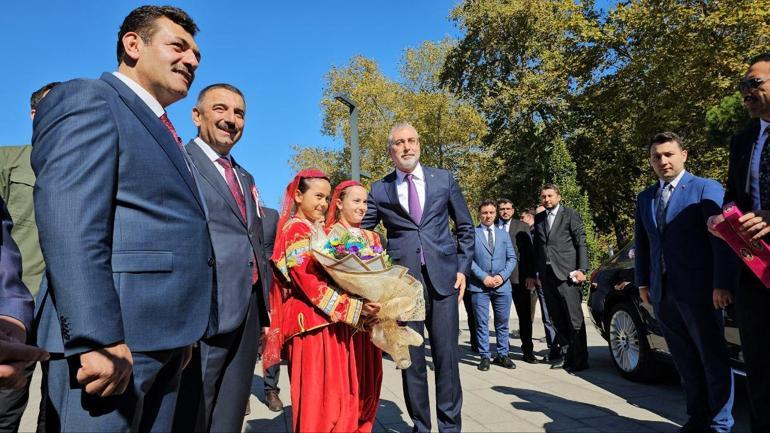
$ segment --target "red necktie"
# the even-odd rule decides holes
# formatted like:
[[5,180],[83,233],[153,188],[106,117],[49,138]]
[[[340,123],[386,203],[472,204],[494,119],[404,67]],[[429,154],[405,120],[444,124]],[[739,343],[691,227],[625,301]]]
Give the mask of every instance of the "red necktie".
[[174,127],[166,113],[159,117],[164,124],[172,135],[180,150],[184,155],[184,150],[181,139],[176,132]]
[[[235,173],[231,162],[229,158],[221,157],[215,161],[218,163],[224,168],[226,183],[238,206],[244,221],[247,222],[247,217],[245,199],[235,175]],[[258,279],[257,262],[255,257],[252,257],[254,264],[252,268],[252,285],[256,283]]]

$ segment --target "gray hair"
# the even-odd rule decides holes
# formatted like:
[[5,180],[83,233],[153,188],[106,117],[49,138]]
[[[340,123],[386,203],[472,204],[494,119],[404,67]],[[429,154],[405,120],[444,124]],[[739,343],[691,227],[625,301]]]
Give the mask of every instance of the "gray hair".
[[387,144],[389,148],[393,142],[393,136],[395,132],[399,130],[408,128],[413,130],[417,136],[419,141],[419,134],[416,129],[411,123],[407,122],[399,122],[394,124],[389,133],[387,139]]

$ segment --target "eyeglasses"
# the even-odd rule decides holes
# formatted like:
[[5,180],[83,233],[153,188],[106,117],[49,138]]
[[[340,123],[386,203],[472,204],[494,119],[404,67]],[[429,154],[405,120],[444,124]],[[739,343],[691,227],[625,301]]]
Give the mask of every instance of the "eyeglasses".
[[753,77],[755,78],[745,78],[739,81],[739,92],[747,92],[760,87],[764,83],[770,81],[769,79],[765,78]]

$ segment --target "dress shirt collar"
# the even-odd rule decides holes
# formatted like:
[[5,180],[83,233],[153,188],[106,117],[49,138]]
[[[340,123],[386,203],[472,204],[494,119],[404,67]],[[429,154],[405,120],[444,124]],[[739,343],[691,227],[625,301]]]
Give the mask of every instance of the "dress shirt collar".
[[[667,182],[672,186],[672,190],[676,188],[678,184],[681,180],[683,176],[686,172],[687,171],[683,169],[671,182]],[[661,189],[665,185],[666,181],[659,179],[659,184]]]
[[551,215],[555,216],[557,215],[561,205],[560,204],[560,203],[550,210],[548,209],[546,209],[547,215],[548,217],[548,214],[553,214]]
[[149,92],[136,82],[127,76],[119,72],[116,71],[112,74],[119,79],[131,89],[153,112],[157,117],[161,117],[165,112],[165,111],[161,104]]
[[[412,171],[413,179],[420,180],[424,181],[424,173],[420,163],[418,163],[414,170]],[[396,172],[399,183],[404,181],[405,177],[408,173],[404,172],[397,168],[396,167]]]
[[227,159],[232,163],[232,159],[229,154],[227,155],[221,155],[218,153],[201,139],[200,137],[195,137],[194,141],[203,151],[206,155],[212,162],[216,162],[221,156]]

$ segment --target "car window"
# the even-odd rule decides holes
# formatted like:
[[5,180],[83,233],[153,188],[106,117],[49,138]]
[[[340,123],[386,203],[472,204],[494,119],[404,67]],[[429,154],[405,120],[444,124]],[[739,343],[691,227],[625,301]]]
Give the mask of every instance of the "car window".
[[621,264],[623,265],[628,264],[632,265],[634,260],[635,254],[634,241],[630,241],[613,259],[612,262],[616,264]]

